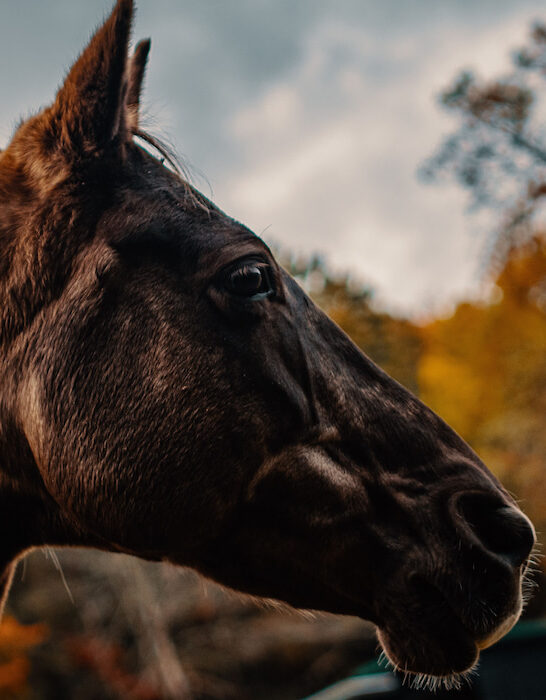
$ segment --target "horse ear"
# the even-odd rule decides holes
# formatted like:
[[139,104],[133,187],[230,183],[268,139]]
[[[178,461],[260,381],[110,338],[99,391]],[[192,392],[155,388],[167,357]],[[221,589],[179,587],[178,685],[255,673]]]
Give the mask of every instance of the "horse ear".
[[72,68],[57,95],[49,114],[51,127],[56,138],[62,147],[88,154],[103,150],[116,139],[126,137],[125,112],[126,69],[128,48],[133,10],[133,0],[118,0],[110,16],[96,32]]
[[139,118],[140,99],[147,61],[151,45],[151,39],[146,39],[139,42],[136,47],[130,62],[129,69],[126,102],[127,125],[130,130],[138,130]]

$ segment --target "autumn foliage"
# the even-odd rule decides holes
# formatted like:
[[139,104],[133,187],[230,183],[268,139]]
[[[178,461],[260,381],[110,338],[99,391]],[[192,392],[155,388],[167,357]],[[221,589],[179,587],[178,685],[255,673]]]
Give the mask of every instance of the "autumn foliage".
[[419,381],[421,396],[472,444],[488,465],[514,493],[541,531],[546,527],[546,434],[544,423],[546,411],[546,239],[537,235],[524,244],[512,248],[496,279],[491,302],[478,304],[461,303],[451,318],[432,322],[422,329],[423,353],[419,363]]
[[546,134],[542,125],[546,93],[546,23],[534,24],[526,45],[512,53],[512,69],[507,73],[486,81],[467,70],[440,94],[440,104],[458,119],[456,128],[425,163],[421,173],[431,179],[452,178],[468,191],[473,209],[489,209],[497,222],[490,235],[493,242],[491,260],[497,268],[493,297],[486,304],[461,304],[451,319],[433,322],[423,330],[424,351],[419,370],[421,395],[465,436],[519,499],[542,532],[546,524],[546,441],[544,425],[546,402],[546,259],[545,246],[546,214]]
[[45,624],[22,625],[12,617],[6,617],[0,625],[0,697],[7,700],[11,698],[26,698],[28,690],[28,679],[30,671],[30,665],[29,651],[43,642],[48,637],[48,631]]

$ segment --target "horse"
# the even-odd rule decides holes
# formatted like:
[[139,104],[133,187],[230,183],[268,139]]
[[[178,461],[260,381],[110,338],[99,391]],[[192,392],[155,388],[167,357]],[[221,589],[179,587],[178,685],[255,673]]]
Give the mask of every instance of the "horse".
[[4,603],[17,561],[30,549],[49,545],[91,547],[189,567],[235,590],[286,602],[291,606],[359,616],[376,624],[381,645],[394,667],[448,681],[473,668],[481,651],[513,627],[522,610],[522,582],[535,541],[533,525],[470,447],[424,404],[375,365],[306,295],[258,236],[220,210],[142,140],[154,141],[139,125],[139,103],[151,41],[144,40],[129,53],[133,0],[119,0],[70,70],[51,104],[20,124],[0,156],[0,510],[3,537],[0,548],[1,594]]

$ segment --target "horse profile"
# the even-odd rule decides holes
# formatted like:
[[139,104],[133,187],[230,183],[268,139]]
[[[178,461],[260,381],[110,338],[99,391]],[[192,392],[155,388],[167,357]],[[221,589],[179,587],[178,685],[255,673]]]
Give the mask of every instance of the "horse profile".
[[474,666],[480,650],[495,641],[517,621],[522,607],[522,580],[535,539],[532,525],[468,445],[420,401],[371,362],[280,267],[263,241],[224,213],[139,144],[139,99],[150,43],[144,40],[129,58],[132,0],[119,0],[70,71],[51,105],[21,124],[0,156],[0,514],[2,526],[0,557],[2,600],[6,597],[15,563],[28,549],[45,545],[93,547],[188,566],[235,589],[309,608],[359,616],[375,623],[384,650],[394,664],[411,672],[449,678]]

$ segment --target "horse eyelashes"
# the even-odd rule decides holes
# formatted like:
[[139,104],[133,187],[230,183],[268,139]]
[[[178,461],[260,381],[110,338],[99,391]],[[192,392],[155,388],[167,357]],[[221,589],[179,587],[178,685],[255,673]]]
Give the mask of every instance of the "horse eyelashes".
[[237,267],[228,271],[224,284],[228,292],[237,296],[253,300],[257,300],[265,298],[271,295],[274,291],[270,273],[269,266],[253,261]]

